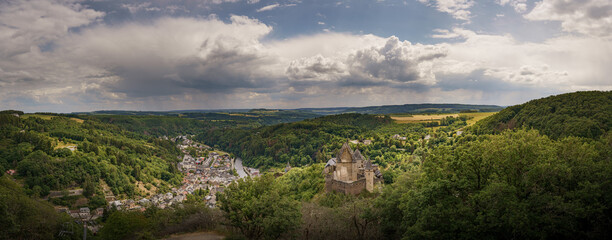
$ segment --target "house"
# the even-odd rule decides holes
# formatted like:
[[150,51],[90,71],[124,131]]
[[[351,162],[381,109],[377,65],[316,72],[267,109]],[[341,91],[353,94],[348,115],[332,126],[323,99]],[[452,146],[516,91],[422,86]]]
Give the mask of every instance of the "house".
[[126,201],[125,202],[126,208],[130,209],[134,207],[136,204],[136,202],[134,200],[130,199]]
[[123,204],[118,200],[116,200],[109,203],[110,206],[118,207],[116,208],[120,209],[120,208]]
[[79,213],[79,217],[82,219],[87,219],[88,221],[91,217],[90,213],[88,212],[84,213]]
[[399,134],[396,134],[392,136],[393,139],[400,140],[405,140],[408,138],[400,136]]
[[83,207],[79,209],[79,212],[82,213],[90,213],[90,209],[87,207]]
[[72,218],[76,218],[76,219],[80,218],[80,211],[78,210],[70,210],[70,212],[69,213]]
[[57,210],[59,213],[66,212],[64,213],[70,214],[70,212],[68,208],[66,207],[58,207]]
[[94,212],[95,215],[102,216],[104,215],[104,208],[97,208]]
[[365,140],[363,141],[364,145],[367,145],[365,146],[372,144],[372,140]]
[[16,170],[12,169],[10,169],[6,171],[6,174],[11,175],[11,176],[15,174],[16,172]]
[[150,200],[146,198],[144,198],[140,200],[137,202],[141,205],[146,205],[150,203]]

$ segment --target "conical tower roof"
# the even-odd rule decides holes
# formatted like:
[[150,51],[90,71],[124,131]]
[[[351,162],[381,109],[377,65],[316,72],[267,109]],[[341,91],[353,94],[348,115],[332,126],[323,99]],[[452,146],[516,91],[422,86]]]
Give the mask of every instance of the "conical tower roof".
[[338,153],[336,159],[337,157],[337,162],[341,162],[343,153],[348,152],[348,154],[352,159],[353,152],[348,143],[348,141],[344,143]]
[[352,156],[353,160],[353,162],[360,161],[364,161],[364,157],[363,156],[360,152],[359,149],[357,149],[353,152]]
[[372,165],[371,161],[369,159],[365,161],[364,166],[365,170],[371,170],[373,168]]

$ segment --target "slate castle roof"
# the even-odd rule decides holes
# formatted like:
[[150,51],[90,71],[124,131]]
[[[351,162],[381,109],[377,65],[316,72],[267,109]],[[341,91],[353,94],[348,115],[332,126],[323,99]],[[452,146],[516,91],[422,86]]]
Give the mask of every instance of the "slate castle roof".
[[344,143],[338,153],[337,152],[337,157],[335,158],[335,162],[336,162],[340,161],[341,157],[344,152],[348,152],[351,157],[351,162],[365,161],[364,160],[366,159],[364,157],[359,150],[360,149],[357,149],[354,151],[351,149],[347,140],[347,142]]

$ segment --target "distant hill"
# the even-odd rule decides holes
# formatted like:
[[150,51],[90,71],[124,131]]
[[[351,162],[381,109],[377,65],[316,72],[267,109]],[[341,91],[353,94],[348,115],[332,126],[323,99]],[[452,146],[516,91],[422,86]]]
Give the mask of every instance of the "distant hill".
[[587,92],[579,92],[563,94],[530,101],[526,103],[509,107],[494,115],[480,121],[473,126],[472,130],[477,133],[483,134],[498,133],[504,130],[524,127],[536,129],[552,138],[556,139],[568,136],[574,136],[590,138],[597,138],[612,129],[612,91],[603,92],[599,91],[591,91]]
[[457,113],[463,111],[493,112],[499,111],[503,109],[503,107],[495,105],[481,105],[459,104],[436,104],[426,103],[424,104],[415,104],[393,105],[374,106],[362,107],[332,108],[308,108],[298,109],[298,110],[314,112],[315,113],[325,115],[348,113],[377,114],[409,113]]
[[463,111],[492,112],[499,111],[505,107],[494,105],[449,104],[439,104],[426,103],[422,104],[387,105],[379,106],[357,107],[308,108],[288,109],[227,109],[205,110],[184,110],[162,111],[140,111],[118,110],[105,110],[89,112],[75,112],[72,114],[91,115],[148,115],[171,116],[183,116],[202,119],[207,118],[212,118],[212,120],[218,120],[214,118],[219,114],[234,113],[242,113],[252,115],[249,117],[266,117],[270,118],[285,117],[291,116],[297,121],[310,118],[314,118],[323,115],[332,115],[346,113],[379,114],[408,113],[457,113]]
[[[145,122],[157,122],[161,118],[169,119],[175,122],[180,121],[176,117],[186,120],[192,119],[203,120],[207,122],[214,122],[215,127],[239,127],[248,128],[257,127],[282,123],[294,122],[321,116],[322,115],[312,112],[295,110],[255,109],[224,109],[222,110],[188,110],[166,111],[119,111],[109,110],[89,112],[76,112],[71,115],[84,117],[86,115],[91,118],[106,119],[110,119],[116,121],[118,119],[127,119],[124,121],[132,123],[136,120],[142,120],[143,124],[138,124],[134,127],[152,127],[154,126]],[[134,126],[127,126],[131,130]]]

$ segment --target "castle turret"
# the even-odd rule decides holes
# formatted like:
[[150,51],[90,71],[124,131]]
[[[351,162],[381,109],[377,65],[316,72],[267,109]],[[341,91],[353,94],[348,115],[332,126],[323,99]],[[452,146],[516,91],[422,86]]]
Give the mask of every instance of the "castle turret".
[[373,168],[371,163],[370,160],[366,160],[365,164],[364,165],[364,169],[366,184],[366,190],[370,192],[373,192],[374,188],[374,168]]
[[288,160],[287,165],[285,169],[285,172],[289,172],[287,171],[291,170],[291,167],[289,162]]

